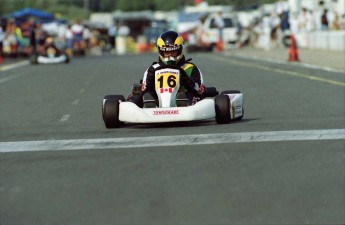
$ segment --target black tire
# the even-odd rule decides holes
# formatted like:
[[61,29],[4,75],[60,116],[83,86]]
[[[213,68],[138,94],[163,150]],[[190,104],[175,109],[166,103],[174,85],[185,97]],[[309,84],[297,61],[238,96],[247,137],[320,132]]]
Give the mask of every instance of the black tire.
[[102,106],[102,110],[103,118],[106,128],[108,128],[108,129],[121,127],[123,124],[123,122],[119,121],[119,102],[121,101],[125,101],[125,98],[121,95],[108,95],[104,97],[104,102]]
[[230,100],[228,96],[224,95],[219,95],[215,97],[215,104],[216,118],[216,122],[219,124],[224,124],[229,123],[231,119],[230,108]]
[[220,95],[231,94],[237,94],[242,93],[240,91],[236,90],[225,90],[227,91],[222,91]]
[[30,58],[30,63],[34,65],[37,65],[38,63],[38,56],[36,55],[32,55]]
[[217,51],[217,47],[216,43],[212,43],[210,46],[210,50],[213,52],[216,52]]
[[218,95],[219,95],[219,93],[215,87],[206,87],[203,95],[205,96],[203,97],[214,97]]
[[70,59],[68,55],[65,55],[66,57],[65,63],[68,64],[70,63]]
[[289,48],[291,44],[291,36],[289,35],[287,35],[283,37],[282,41],[283,45],[287,48]]

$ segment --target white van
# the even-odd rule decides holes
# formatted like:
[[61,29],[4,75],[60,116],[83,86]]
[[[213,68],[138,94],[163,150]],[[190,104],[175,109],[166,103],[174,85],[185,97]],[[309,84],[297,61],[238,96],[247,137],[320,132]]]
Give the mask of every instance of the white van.
[[[231,45],[235,44],[238,40],[239,39],[238,28],[238,24],[236,19],[234,15],[227,14],[223,14],[222,16],[224,20],[225,26],[223,29],[223,38],[224,46]],[[202,36],[202,40],[203,42],[208,44],[209,45],[216,45],[216,44],[218,40],[219,30],[216,25],[215,22],[215,18],[216,14],[212,14],[207,17],[204,23],[204,31]]]

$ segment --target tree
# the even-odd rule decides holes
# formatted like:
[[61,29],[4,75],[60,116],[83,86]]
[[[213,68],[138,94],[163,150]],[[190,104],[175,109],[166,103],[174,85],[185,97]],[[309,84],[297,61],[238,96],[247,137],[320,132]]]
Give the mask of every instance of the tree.
[[[90,12],[100,12],[98,11],[111,12],[116,10],[129,11],[152,10],[161,10],[165,11],[172,10],[177,10],[184,6],[194,4],[194,0],[168,0],[170,1],[163,0],[0,0],[0,16],[3,16],[12,12],[26,7],[30,7],[54,13],[59,13],[68,18],[78,17],[78,19],[85,18],[85,12],[83,11],[85,2],[87,1],[88,5],[88,11]],[[231,5],[238,9],[242,9],[250,6],[276,2],[278,0],[203,0],[212,5]]]

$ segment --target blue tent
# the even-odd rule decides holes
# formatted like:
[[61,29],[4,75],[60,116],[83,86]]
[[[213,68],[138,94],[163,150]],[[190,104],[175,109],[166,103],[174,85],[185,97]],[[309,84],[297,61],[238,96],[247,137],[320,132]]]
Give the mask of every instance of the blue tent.
[[24,8],[24,9],[11,13],[10,16],[16,19],[16,22],[22,22],[28,19],[29,18],[33,18],[42,22],[42,23],[49,22],[53,21],[55,19],[54,15],[46,12],[31,8]]

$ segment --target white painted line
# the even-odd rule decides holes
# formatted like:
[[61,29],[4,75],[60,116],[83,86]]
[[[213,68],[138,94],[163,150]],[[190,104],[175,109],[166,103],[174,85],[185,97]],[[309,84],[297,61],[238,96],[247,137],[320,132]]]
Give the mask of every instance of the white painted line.
[[[247,58],[259,61],[274,63],[286,65],[289,65],[294,62],[283,61],[278,59],[268,58],[256,56],[252,56],[248,54],[235,53],[225,52],[226,53],[222,53],[226,56],[236,56],[242,58]],[[323,70],[331,72],[343,73],[344,71],[340,69],[330,68],[331,67],[326,67],[315,65],[310,64],[306,63],[297,62],[293,64],[295,65],[299,65],[308,68]]]
[[17,76],[13,76],[5,78],[0,79],[0,84],[3,83],[7,82],[8,81],[16,78],[19,77],[18,74]]
[[65,122],[69,120],[70,116],[71,115],[63,115],[61,119],[58,121],[63,122]]
[[275,68],[269,67],[264,65],[254,64],[237,60],[231,59],[227,59],[223,57],[219,56],[214,56],[219,60],[225,61],[227,62],[231,62],[235,64],[244,66],[263,70],[276,72],[276,74],[282,74],[284,75],[297,77],[307,79],[314,81],[317,81],[335,85],[340,86],[345,86],[345,82],[329,79],[324,78],[317,76],[309,75],[297,72],[286,70]]
[[3,83],[4,83],[11,80],[16,79],[22,76],[25,76],[31,74],[31,72],[29,71],[24,71],[20,73],[16,73],[15,75],[8,76],[10,77],[1,78],[0,80],[0,84]]
[[24,66],[29,65],[29,61],[25,60],[27,61],[22,61],[20,62],[7,65],[2,66],[0,67],[0,71],[6,71],[20,67]]
[[0,142],[0,153],[17,152],[40,151],[78,150],[112,149],[125,148],[161,147],[166,146],[196,145],[215,144],[242,143],[265,142],[290,141],[331,140],[345,140],[345,129],[334,129],[330,130],[306,130],[284,131],[258,132],[228,133],[203,134],[187,135],[165,136],[139,137],[114,138],[102,139],[86,139],[64,140],[24,141],[26,142]]

